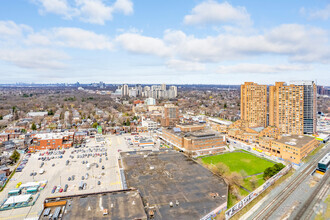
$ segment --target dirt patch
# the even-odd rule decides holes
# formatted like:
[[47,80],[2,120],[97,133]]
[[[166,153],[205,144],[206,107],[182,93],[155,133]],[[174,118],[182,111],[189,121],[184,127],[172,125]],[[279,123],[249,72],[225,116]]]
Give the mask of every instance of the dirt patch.
[[318,183],[320,179],[316,177],[314,177],[310,179],[309,186],[312,188]]

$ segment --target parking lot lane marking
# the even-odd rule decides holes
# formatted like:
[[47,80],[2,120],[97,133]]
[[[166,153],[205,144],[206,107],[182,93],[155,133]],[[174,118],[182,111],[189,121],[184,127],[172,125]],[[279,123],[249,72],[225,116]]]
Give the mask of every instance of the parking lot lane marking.
[[118,185],[122,183],[119,181],[115,182],[110,183],[110,185]]
[[117,137],[117,140],[120,145],[121,143],[121,141],[119,137]]

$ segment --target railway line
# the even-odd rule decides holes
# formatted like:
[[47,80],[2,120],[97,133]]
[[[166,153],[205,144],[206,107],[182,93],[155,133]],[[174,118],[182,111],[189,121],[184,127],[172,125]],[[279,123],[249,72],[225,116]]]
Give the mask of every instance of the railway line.
[[[321,181],[318,185],[314,190],[312,194],[309,198],[303,205],[300,209],[298,213],[295,217],[294,220],[295,220],[307,219],[305,220],[313,219],[311,218],[314,213],[313,207],[317,204],[321,202],[323,197],[328,191],[329,187],[330,189],[330,184],[328,183],[327,182],[330,175],[328,171],[323,177]],[[315,201],[315,202],[312,201],[316,200]]]
[[264,208],[252,219],[258,220],[256,219],[269,219],[270,216],[275,212],[278,207],[276,204],[280,204],[284,202],[295,190],[315,168],[318,162],[326,153],[326,151],[319,155],[312,159],[312,160],[304,170],[295,177],[279,194],[277,194],[275,198]]

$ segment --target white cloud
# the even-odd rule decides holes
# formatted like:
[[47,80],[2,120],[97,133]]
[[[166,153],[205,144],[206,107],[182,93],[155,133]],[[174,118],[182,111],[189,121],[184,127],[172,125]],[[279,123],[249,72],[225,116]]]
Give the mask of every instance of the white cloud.
[[115,11],[122,12],[126,15],[129,15],[133,13],[133,2],[129,0],[117,0],[114,5],[113,7]]
[[0,60],[4,60],[4,61],[12,63],[19,67],[31,69],[61,69],[67,67],[63,61],[69,59],[69,56],[64,53],[47,49],[33,48],[31,49],[0,49]]
[[78,10],[74,8],[71,7],[67,1],[68,0],[31,0],[40,7],[39,9],[39,13],[42,14],[51,13],[63,16],[66,19],[70,19],[75,16],[79,14]]
[[278,55],[288,57],[290,61],[305,62],[313,62],[330,63],[330,48],[327,31],[317,28],[295,24],[285,24],[266,31],[262,34],[249,35],[227,34],[220,34],[216,36],[209,36],[202,38],[198,38],[193,35],[186,35],[183,31],[166,30],[162,39],[145,36],[138,34],[132,34],[128,33],[120,35],[115,39],[127,50],[136,53],[152,54],[158,56],[166,56],[182,60],[197,62],[219,62],[227,60],[238,60],[252,56],[269,55]]
[[328,20],[330,17],[330,4],[327,4],[324,9],[314,10],[308,10],[304,8],[302,8],[301,7],[300,12],[302,15],[306,15],[309,19],[317,19]]
[[205,70],[205,64],[200,63],[196,62],[184,61],[182,60],[172,59],[168,61],[167,60],[166,64],[169,68],[181,71],[201,71]]
[[102,0],[76,0],[77,6],[79,7],[80,15],[80,19],[83,21],[88,23],[99,24],[103,25],[107,20],[112,20],[112,18],[113,8],[104,4]]
[[32,1],[40,7],[39,11],[41,15],[42,14],[51,13],[55,14],[60,15],[65,19],[71,19],[77,17],[84,22],[103,25],[105,22],[113,19],[113,13],[117,12],[129,15],[133,13],[133,4],[131,0],[117,0],[111,5],[107,5],[104,0],[76,0],[72,1],[64,0],[34,0]]
[[250,25],[252,22],[250,16],[245,8],[240,6],[234,7],[227,2],[219,3],[213,0],[209,0],[199,4],[192,9],[191,14],[184,16],[184,23],[189,25],[210,24],[216,24],[231,23],[241,25]]
[[10,63],[22,68],[35,69],[60,69],[66,67],[65,62],[70,57],[65,53],[57,50],[62,47],[69,48],[75,48],[89,50],[113,50],[113,45],[111,41],[106,35],[98,34],[93,32],[78,28],[61,27],[44,30],[36,33],[32,28],[26,25],[18,24],[12,21],[0,21],[0,38],[3,38],[0,42],[0,60]]
[[15,22],[11,21],[0,21],[0,38],[4,38],[11,37],[9,38],[15,37],[19,37],[23,35],[24,33],[25,32],[29,32],[33,30],[29,27],[30,26],[19,24],[21,25],[17,25]]
[[219,66],[217,72],[220,73],[276,73],[294,71],[306,71],[311,70],[310,66],[300,65],[272,65],[264,64],[244,63],[240,63],[240,64],[229,66]]
[[116,37],[116,42],[120,44],[123,48],[131,52],[136,53],[155,55],[163,57],[164,56],[169,56],[171,52],[171,49],[167,47],[164,43],[162,39],[155,38],[139,35],[141,34],[129,33],[125,33]]
[[265,40],[271,44],[270,52],[278,54],[288,54],[290,59],[293,61],[304,62],[313,62],[330,63],[330,46],[328,36],[328,32],[322,29],[313,27],[295,24],[283,24],[273,29],[265,34]]
[[97,34],[93,32],[78,28],[72,28],[58,27],[60,28],[55,28],[37,33],[31,34],[28,36],[26,42],[30,45],[56,46],[75,48],[91,50],[112,50],[113,46],[110,40],[107,36],[103,35]]

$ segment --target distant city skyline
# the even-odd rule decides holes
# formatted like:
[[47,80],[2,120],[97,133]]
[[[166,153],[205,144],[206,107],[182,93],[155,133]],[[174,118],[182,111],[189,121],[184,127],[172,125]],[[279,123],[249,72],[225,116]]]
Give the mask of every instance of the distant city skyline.
[[295,80],[313,80],[319,85],[330,86],[329,68],[330,58],[330,2],[325,0],[313,1],[274,1],[270,2],[234,0],[230,1],[200,0],[191,1],[185,0],[180,1],[114,0],[110,1],[100,0],[23,0],[18,3],[14,1],[6,1],[2,3],[0,10],[0,84],[22,82],[33,83],[89,83],[102,81],[108,84],[195,84],[238,85],[251,81],[262,84],[272,84],[279,81],[289,82]]

